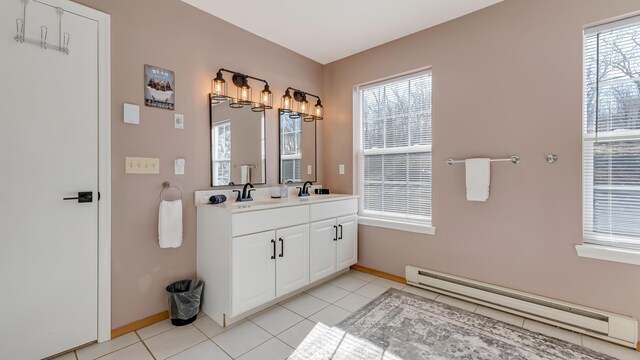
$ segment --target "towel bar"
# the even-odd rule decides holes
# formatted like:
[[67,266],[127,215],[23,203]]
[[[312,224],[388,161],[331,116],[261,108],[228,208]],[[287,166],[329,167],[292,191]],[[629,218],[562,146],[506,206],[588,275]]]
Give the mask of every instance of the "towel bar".
[[[518,155],[513,155],[509,158],[491,159],[489,160],[492,162],[510,162],[513,164],[517,164],[521,161]],[[467,161],[465,160],[460,160],[448,159],[447,162],[448,165],[451,166],[457,163],[464,163]]]

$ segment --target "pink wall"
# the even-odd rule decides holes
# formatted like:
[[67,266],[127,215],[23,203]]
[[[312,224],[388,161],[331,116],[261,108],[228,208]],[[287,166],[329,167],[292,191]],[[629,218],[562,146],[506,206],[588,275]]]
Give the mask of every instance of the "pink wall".
[[[112,83],[112,324],[114,328],[162,311],[166,310],[165,286],[174,280],[196,276],[195,208],[193,204],[193,191],[210,188],[210,151],[208,93],[217,68],[224,67],[263,78],[270,82],[275,101],[289,85],[315,93],[321,93],[321,65],[277,45],[249,33],[177,0],[76,0],[81,3],[111,15]],[[158,196],[165,179],[181,187],[184,194],[184,243],[179,249],[159,249],[157,237]],[[144,63],[174,70],[176,77],[176,112],[185,115],[185,130],[174,130],[172,111],[144,107],[143,77]],[[277,135],[277,110],[271,110],[266,113],[267,133],[267,183],[272,185],[277,183],[278,140]],[[124,156],[160,157],[160,175],[124,175]],[[124,125],[122,118],[123,102],[141,104],[141,125]],[[186,158],[186,174],[182,176],[173,175],[173,160],[179,157]]]
[[[219,67],[227,67],[269,80],[276,100],[287,85],[323,95],[326,117],[318,126],[318,179],[335,192],[352,192],[352,90],[355,85],[424,66],[434,67],[434,175],[433,180],[435,237],[361,226],[360,264],[402,276],[405,264],[412,264],[608,310],[640,317],[640,289],[634,285],[640,274],[639,267],[576,257],[573,245],[581,242],[581,28],[587,24],[640,9],[639,0],[508,0],[503,3],[322,67],[314,62],[176,0],[76,0],[112,15],[112,150],[113,162],[112,315],[114,328],[167,309],[163,287],[171,281],[195,275],[195,211],[192,191],[209,188],[209,128],[207,95],[211,78]],[[464,201],[464,168],[445,166],[446,158],[518,153],[523,160],[519,166],[503,165],[493,166],[491,199],[483,205]],[[185,240],[180,249],[160,249],[157,244],[157,205],[162,181],[174,181],[184,191]],[[143,107],[143,67],[145,63],[176,71],[176,112],[185,114],[186,130],[173,130],[173,112]],[[277,184],[277,116],[274,110],[267,112],[267,185]],[[124,156],[160,157],[161,175],[124,175]],[[122,103],[131,102],[141,105],[141,126],[125,125],[122,121]],[[186,176],[173,176],[173,160],[178,157],[187,158]],[[543,161],[548,152],[558,153],[560,161],[551,167]],[[338,164],[346,164],[347,175],[337,175]]]
[[[352,92],[355,85],[426,66],[433,68],[433,223],[438,230],[435,236],[417,234],[360,225],[360,265],[403,276],[406,263],[640,318],[640,267],[577,257],[574,245],[581,243],[581,161],[582,29],[586,25],[640,9],[640,1],[634,0],[508,0],[472,14],[327,65],[323,71],[327,126],[323,126],[325,183],[336,192],[352,192]],[[491,197],[485,204],[465,201],[464,166],[446,166],[445,159],[520,154],[520,165],[500,164],[492,166]],[[547,153],[558,153],[559,160],[554,166],[544,162]],[[338,164],[346,164],[348,174],[338,175]]]

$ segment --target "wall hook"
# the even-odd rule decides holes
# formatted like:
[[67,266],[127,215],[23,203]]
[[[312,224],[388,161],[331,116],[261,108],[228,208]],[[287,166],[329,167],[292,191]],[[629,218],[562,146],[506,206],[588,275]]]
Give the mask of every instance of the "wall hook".
[[18,42],[23,43],[25,38],[24,35],[24,20],[19,18],[17,19],[16,20],[16,27],[17,33],[15,39]]
[[555,154],[548,154],[546,157],[546,161],[550,164],[554,164],[558,160],[558,156]]
[[61,51],[65,53],[65,54],[69,54],[69,48],[70,34],[67,32],[66,31],[63,35],[63,41],[61,49]]
[[47,45],[46,40],[47,42],[48,28],[45,26],[41,26],[41,39],[40,44],[41,48],[42,48],[46,50],[47,49]]

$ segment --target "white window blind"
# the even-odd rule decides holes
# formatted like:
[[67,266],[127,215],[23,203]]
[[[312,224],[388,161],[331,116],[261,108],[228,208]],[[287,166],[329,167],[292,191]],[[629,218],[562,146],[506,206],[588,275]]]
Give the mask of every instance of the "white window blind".
[[585,30],[584,43],[584,74],[583,175],[584,204],[583,209],[584,243],[640,249],[640,17]]
[[360,159],[359,180],[361,199],[361,214],[376,217],[397,219],[430,224],[431,218],[431,155],[432,147],[431,106],[432,78],[430,70],[359,88],[360,114]]
[[213,143],[213,185],[229,185],[231,176],[231,125],[230,120],[216,124],[212,129]]

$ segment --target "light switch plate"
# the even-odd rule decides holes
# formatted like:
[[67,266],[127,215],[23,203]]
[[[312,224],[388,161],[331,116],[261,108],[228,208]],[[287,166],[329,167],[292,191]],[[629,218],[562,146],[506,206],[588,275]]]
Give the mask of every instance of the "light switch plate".
[[339,164],[339,173],[340,175],[344,175],[345,173],[345,168],[344,164]]
[[186,162],[184,158],[179,158],[174,161],[174,171],[175,175],[184,175],[185,171],[185,164]]
[[140,112],[139,105],[124,103],[124,122],[130,124],[139,124],[140,122],[139,118],[140,114]]
[[159,174],[159,159],[157,158],[126,157],[125,162],[125,174]]
[[177,129],[184,129],[184,115],[175,113],[177,114],[174,114],[174,128]]
[[312,167],[313,166],[309,165],[307,167],[307,174],[310,175],[312,174]]

